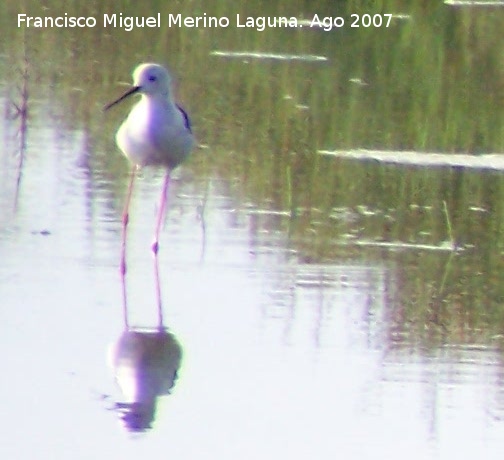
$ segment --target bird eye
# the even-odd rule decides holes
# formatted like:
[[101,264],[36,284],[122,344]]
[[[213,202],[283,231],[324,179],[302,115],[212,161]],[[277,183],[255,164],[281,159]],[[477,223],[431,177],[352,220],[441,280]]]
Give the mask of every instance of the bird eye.
[[152,75],[148,77],[148,80],[152,82],[156,81],[157,79],[157,77],[153,75]]

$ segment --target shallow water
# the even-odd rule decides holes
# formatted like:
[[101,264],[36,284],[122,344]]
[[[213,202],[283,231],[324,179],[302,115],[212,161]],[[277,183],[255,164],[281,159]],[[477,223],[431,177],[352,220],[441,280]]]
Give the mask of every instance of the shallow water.
[[[169,452],[173,456],[196,458],[236,458],[246,450],[248,458],[303,457],[332,458],[367,458],[373,456],[428,458],[495,456],[502,450],[504,408],[502,355],[498,347],[477,343],[428,346],[411,342],[414,337],[406,330],[394,330],[393,305],[401,287],[401,273],[409,267],[391,252],[385,259],[342,260],[331,263],[304,263],[284,232],[257,228],[257,220],[268,215],[246,207],[229,193],[227,181],[213,175],[204,180],[194,179],[188,166],[180,170],[170,192],[170,210],[161,242],[160,265],[165,323],[182,348],[183,357],[171,395],[160,397],[150,431],[141,437],[125,436],[116,404],[124,399],[105,360],[111,343],[118,341],[123,327],[121,284],[118,270],[120,230],[120,200],[114,200],[111,185],[100,170],[92,173],[78,160],[87,155],[79,132],[56,142],[54,132],[33,120],[17,213],[8,213],[12,198],[12,174],[5,180],[2,198],[4,216],[1,239],[2,346],[8,357],[4,360],[2,448],[3,458],[65,457],[82,458],[108,456],[126,458]],[[130,326],[152,328],[157,325],[154,273],[149,247],[161,177],[156,172],[144,171],[133,200],[127,281]]]

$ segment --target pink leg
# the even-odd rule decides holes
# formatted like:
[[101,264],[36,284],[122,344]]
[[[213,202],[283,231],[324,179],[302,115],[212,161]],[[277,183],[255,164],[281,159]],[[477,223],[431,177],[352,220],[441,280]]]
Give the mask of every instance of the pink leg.
[[151,248],[156,258],[159,248],[159,236],[162,224],[164,220],[168,189],[170,181],[171,170],[169,168],[166,173],[163,185],[157,217],[154,239],[154,241]]
[[158,330],[164,330],[163,319],[163,308],[162,304],[161,285],[159,270],[159,261],[157,255],[154,258],[154,266],[155,284],[158,316]]
[[170,184],[170,174],[171,172],[169,168],[166,172],[165,179],[163,185],[163,189],[161,192],[161,197],[159,201],[159,208],[156,223],[156,230],[154,234],[154,241],[152,244],[152,252],[154,253],[154,257],[156,257],[159,249],[159,233],[163,224],[165,215],[166,203],[166,198],[168,194],[168,187]]
[[126,251],[127,231],[127,227],[129,220],[129,206],[132,194],[135,176],[137,170],[137,166],[135,165],[132,170],[128,189],[124,208],[122,218],[122,240],[121,253],[120,272],[123,277],[126,273]]
[[128,310],[127,295],[126,282],[126,278],[123,274],[121,277],[122,295],[123,305],[122,303],[123,309],[123,314],[124,326],[127,331],[129,328]]

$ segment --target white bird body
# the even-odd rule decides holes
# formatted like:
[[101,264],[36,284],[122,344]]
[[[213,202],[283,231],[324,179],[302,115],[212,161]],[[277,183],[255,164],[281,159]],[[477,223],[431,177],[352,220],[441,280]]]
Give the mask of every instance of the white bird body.
[[186,125],[186,119],[178,106],[171,101],[160,97],[149,95],[142,95],[141,99],[132,109],[130,113],[117,132],[116,141],[119,147],[132,163],[139,166],[158,165],[163,165],[172,169],[182,162],[192,149],[194,139],[190,129]]
[[107,106],[106,110],[132,94],[140,93],[141,97],[119,129],[116,136],[116,141],[119,147],[130,161],[137,166],[162,165],[172,169],[185,159],[193,147],[194,139],[187,114],[173,100],[171,96],[171,79],[168,71],[158,64],[147,63],[137,67],[133,74],[134,86],[118,99]]

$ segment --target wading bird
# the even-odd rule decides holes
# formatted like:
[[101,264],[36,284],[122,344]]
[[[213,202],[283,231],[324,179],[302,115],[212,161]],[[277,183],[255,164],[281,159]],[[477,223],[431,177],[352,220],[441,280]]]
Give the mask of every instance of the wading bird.
[[145,63],[138,66],[133,73],[133,86],[117,99],[104,107],[105,111],[132,95],[139,93],[142,97],[133,108],[118,130],[116,136],[116,143],[124,154],[133,164],[122,220],[122,235],[121,274],[126,274],[126,236],[129,217],[129,207],[135,176],[138,169],[144,166],[159,166],[167,168],[162,190],[157,217],[152,250],[156,258],[159,247],[159,235],[161,226],[164,219],[168,187],[172,170],[176,167],[189,155],[194,143],[194,139],[188,115],[181,107],[174,102],[171,91],[171,78],[169,72],[161,65],[150,63]]

